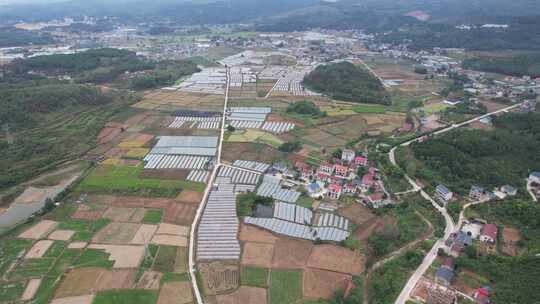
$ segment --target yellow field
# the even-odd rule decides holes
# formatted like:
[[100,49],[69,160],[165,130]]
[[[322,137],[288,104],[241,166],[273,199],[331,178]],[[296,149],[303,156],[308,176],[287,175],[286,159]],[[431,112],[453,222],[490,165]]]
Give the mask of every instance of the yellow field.
[[275,147],[277,147],[284,143],[282,140],[270,133],[265,132],[260,130],[248,129],[242,133],[234,134],[230,135],[227,141],[230,142],[256,142],[265,143]]
[[147,155],[150,150],[151,149],[145,148],[131,148],[126,154],[125,156],[131,158],[142,158]]

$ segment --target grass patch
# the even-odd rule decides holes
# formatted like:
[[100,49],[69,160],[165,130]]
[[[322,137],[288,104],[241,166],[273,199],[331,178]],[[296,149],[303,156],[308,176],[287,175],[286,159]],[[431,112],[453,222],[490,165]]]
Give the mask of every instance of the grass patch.
[[26,259],[20,264],[16,267],[14,272],[9,276],[14,279],[32,278],[44,276],[50,269],[54,262],[54,258],[37,258],[35,259]]
[[440,102],[442,103],[434,103],[423,107],[422,109],[425,113],[429,114],[438,113],[443,111],[451,106],[447,104]]
[[1,240],[2,244],[0,247],[0,273],[5,273],[9,269],[10,265],[14,262],[18,255],[30,248],[32,244],[32,240],[14,239],[9,239],[5,240]]
[[356,113],[369,113],[382,114],[386,113],[387,109],[387,107],[386,106],[376,105],[357,105],[352,108],[352,110]]
[[246,266],[242,268],[241,279],[241,284],[244,285],[259,287],[266,288],[268,285],[268,269],[264,268]]
[[154,262],[154,269],[161,272],[173,272],[175,263],[176,255],[177,248],[173,246],[159,246],[159,249],[157,253],[157,256]]
[[72,204],[68,203],[65,203],[53,209],[53,211],[47,215],[47,218],[57,221],[61,222],[70,219],[71,215],[75,212],[76,208],[77,207]]
[[97,294],[92,304],[149,304],[156,303],[158,296],[158,292],[149,290],[136,289],[134,290],[114,290],[104,291]]
[[44,256],[45,257],[51,257],[55,258],[61,255],[64,250],[66,246],[66,242],[64,241],[54,241],[54,242],[51,246],[47,251]]
[[249,129],[242,132],[236,132],[229,135],[227,139],[228,142],[257,142],[267,144],[276,148],[283,144],[282,140],[270,133],[258,130]]
[[307,208],[311,209],[313,205],[314,201],[314,199],[308,196],[304,195],[303,195],[299,197],[296,203],[296,204],[301,206]]
[[155,224],[160,223],[163,215],[163,210],[161,209],[149,209],[151,210],[146,210],[145,214],[142,220],[143,223]]
[[292,303],[302,299],[303,294],[302,271],[296,270],[273,270],[271,273],[271,285],[269,291],[269,304],[275,304]]
[[18,300],[21,296],[24,291],[25,287],[25,283],[23,282],[16,282],[12,283],[0,284],[0,303],[7,303],[9,302]]
[[188,273],[179,273],[165,272],[160,282],[162,284],[166,283],[167,282],[181,282],[188,281],[190,280],[189,275]]
[[90,231],[92,230],[93,222],[88,220],[69,220],[59,224],[58,229],[64,230],[85,231]]
[[103,250],[95,249],[86,249],[76,261],[73,266],[78,267],[95,267],[112,268],[114,261],[109,261],[109,254]]
[[135,167],[121,166],[103,165],[94,169],[79,185],[76,190],[80,192],[125,194],[143,196],[170,197],[174,197],[184,189],[196,191],[200,192],[204,191],[205,184],[179,180],[165,180],[149,178],[150,179],[138,178],[143,168],[142,166]]
[[81,254],[81,250],[75,249],[65,249],[59,257],[57,258],[55,263],[53,267],[48,274],[61,275],[68,270],[70,266],[74,264],[74,263],[80,255]]

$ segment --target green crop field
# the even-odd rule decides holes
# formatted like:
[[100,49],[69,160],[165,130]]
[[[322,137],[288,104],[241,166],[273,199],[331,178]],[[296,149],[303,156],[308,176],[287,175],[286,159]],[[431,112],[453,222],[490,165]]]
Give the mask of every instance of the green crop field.
[[370,113],[383,114],[387,112],[388,107],[379,105],[357,105],[352,108],[353,111],[357,113]]
[[296,270],[273,270],[271,273],[271,284],[269,292],[269,304],[275,304],[292,303],[301,299],[303,295],[302,271]]
[[152,209],[146,211],[144,216],[142,220],[143,223],[153,224],[160,223],[163,215],[163,210],[161,209]]
[[134,290],[113,290],[101,292],[97,294],[92,304],[151,304],[156,302],[158,295],[157,291],[145,290],[139,289]]
[[176,180],[165,180],[150,178],[139,178],[139,175],[143,169],[142,167],[115,166],[109,165],[103,165],[94,169],[81,183],[76,190],[82,192],[107,193],[117,193],[149,196],[174,197],[183,189],[192,190],[200,192],[204,191],[204,184],[186,181]]
[[264,268],[246,266],[242,268],[241,279],[241,284],[244,285],[259,287],[266,288],[268,285],[268,269]]

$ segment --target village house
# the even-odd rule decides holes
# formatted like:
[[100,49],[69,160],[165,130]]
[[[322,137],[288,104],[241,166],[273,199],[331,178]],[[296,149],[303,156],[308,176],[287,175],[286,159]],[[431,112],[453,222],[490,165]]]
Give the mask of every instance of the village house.
[[445,257],[441,265],[436,272],[435,277],[437,283],[447,286],[451,285],[452,280],[453,280],[455,275],[454,271],[455,267],[454,258],[452,257]]
[[507,195],[511,196],[515,196],[516,195],[518,190],[514,187],[509,185],[503,185],[500,190]]
[[441,201],[446,203],[447,202],[451,200],[453,196],[453,192],[451,191],[445,186],[441,184],[436,187],[435,192],[436,197],[440,199]]
[[540,184],[540,171],[535,171],[537,172],[532,172],[529,176],[529,180],[530,182]]
[[353,161],[355,157],[355,151],[348,149],[344,149],[342,152],[341,159],[349,163]]
[[479,239],[482,242],[486,243],[495,244],[497,237],[498,229],[496,225],[492,224],[486,224],[482,229]]
[[477,304],[489,304],[491,303],[490,298],[490,289],[487,287],[481,287],[474,291],[473,296],[473,298]]
[[324,193],[323,188],[318,182],[313,182],[306,186],[306,191],[307,189],[308,195],[312,198],[318,198],[322,197],[323,193]]
[[322,163],[319,167],[318,172],[322,172],[328,174],[328,175],[332,175],[334,172],[334,166],[332,164],[328,163]]
[[483,198],[485,192],[484,188],[481,187],[476,185],[473,185],[470,190],[469,194],[469,198],[472,200],[479,200]]
[[319,172],[316,174],[316,178],[315,178],[318,183],[320,183],[324,184],[329,183],[332,181],[332,177],[331,175],[324,172]]
[[329,185],[327,194],[330,199],[338,200],[341,196],[342,192],[342,186],[338,184],[334,183],[333,183]]
[[334,171],[336,176],[342,178],[347,178],[349,175],[349,168],[346,166],[344,166],[336,164],[335,166],[334,164]]
[[357,166],[365,167],[366,165],[367,167],[368,161],[367,157],[361,156],[357,156],[356,158],[355,156],[354,163]]

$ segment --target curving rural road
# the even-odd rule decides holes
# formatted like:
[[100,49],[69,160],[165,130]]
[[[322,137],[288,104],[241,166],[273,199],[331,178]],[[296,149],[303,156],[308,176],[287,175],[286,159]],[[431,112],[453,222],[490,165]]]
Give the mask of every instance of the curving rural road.
[[[444,206],[440,206],[437,202],[424,191],[421,188],[411,177],[406,174],[405,175],[406,180],[410,183],[414,190],[419,191],[421,195],[433,205],[445,218],[446,225],[443,237],[439,239],[425,257],[422,263],[411,276],[399,295],[394,304],[405,304],[414,288],[418,282],[436,258],[437,256],[438,249],[445,246],[444,241],[449,238],[452,233],[459,229],[460,224],[463,220],[463,214],[465,207],[460,216],[460,222],[456,225]],[[389,153],[389,159],[394,166],[399,167],[395,158],[395,150],[401,146],[408,146],[413,143],[419,141],[427,135],[437,135],[442,134],[467,125],[471,123],[492,115],[501,113],[505,113],[515,108],[519,107],[522,103],[518,103],[474,118],[427,134],[421,136],[410,140],[392,148]],[[467,205],[475,204],[474,202]]]

